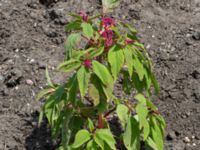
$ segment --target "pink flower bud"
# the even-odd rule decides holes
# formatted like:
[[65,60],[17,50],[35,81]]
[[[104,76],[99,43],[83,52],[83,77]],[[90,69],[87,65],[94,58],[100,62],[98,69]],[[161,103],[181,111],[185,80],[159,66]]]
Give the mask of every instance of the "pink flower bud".
[[88,16],[86,12],[82,11],[81,12],[80,10],[79,15],[82,17],[83,21],[87,22],[88,20]]
[[115,25],[115,21],[111,18],[102,18],[102,26],[106,28],[111,26]]
[[83,65],[87,68],[91,68],[91,60],[90,59],[86,59],[86,61],[85,59]]

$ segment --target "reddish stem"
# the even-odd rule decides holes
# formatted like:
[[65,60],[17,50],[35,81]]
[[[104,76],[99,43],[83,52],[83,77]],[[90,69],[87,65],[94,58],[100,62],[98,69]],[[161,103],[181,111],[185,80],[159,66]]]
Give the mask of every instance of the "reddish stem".
[[104,127],[103,118],[103,117],[102,113],[99,114],[98,123],[98,128],[100,129]]

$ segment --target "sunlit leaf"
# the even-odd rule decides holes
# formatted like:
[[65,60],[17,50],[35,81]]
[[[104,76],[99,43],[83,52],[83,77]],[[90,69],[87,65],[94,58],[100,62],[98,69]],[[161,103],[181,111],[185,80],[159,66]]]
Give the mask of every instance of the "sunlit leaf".
[[90,134],[87,130],[83,129],[81,130],[79,130],[75,137],[75,140],[73,144],[72,143],[72,148],[78,148],[88,141],[89,139],[90,141],[91,136],[90,138]]

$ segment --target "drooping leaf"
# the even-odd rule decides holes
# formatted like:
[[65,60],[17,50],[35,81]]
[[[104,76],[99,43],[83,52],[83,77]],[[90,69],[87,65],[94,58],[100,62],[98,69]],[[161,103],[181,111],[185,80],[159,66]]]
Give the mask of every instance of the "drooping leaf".
[[130,50],[129,46],[126,46],[123,50],[125,58],[125,62],[126,62],[128,69],[129,75],[132,76],[133,70],[133,57],[131,49]]
[[86,148],[86,150],[98,150],[98,147],[94,140],[92,140],[88,142]]
[[93,35],[94,30],[93,29],[92,25],[88,23],[84,22],[81,24],[81,26],[83,30],[84,35],[88,38],[91,38]]
[[131,117],[128,120],[127,125],[125,129],[125,131],[123,135],[123,140],[124,144],[127,149],[128,150],[139,150],[140,148],[140,133],[139,124],[135,118]]
[[160,90],[159,87],[158,83],[154,74],[152,72],[151,74],[151,79],[155,90],[155,94],[158,95]]
[[148,120],[147,121],[148,109],[146,104],[146,100],[145,97],[141,94],[139,94],[135,96],[135,100],[136,98],[139,102],[136,106],[136,111],[138,115],[139,119],[140,128],[143,128],[143,134],[144,140],[146,140],[149,134],[150,130]]
[[145,85],[144,81],[140,81],[138,74],[135,72],[133,72],[132,77],[133,82],[134,86],[137,90],[137,91],[141,93],[143,90]]
[[157,123],[156,119],[153,117],[151,117],[150,120],[150,127],[152,138],[152,139],[156,145],[158,149],[159,150],[163,150],[164,145],[163,140],[163,135],[161,129],[160,129],[158,124]]
[[72,143],[72,148],[78,148],[84,144],[88,141],[89,141],[91,137],[90,138],[90,134],[87,130],[83,129],[81,130],[79,130],[76,135],[75,138],[75,140],[73,144]]
[[87,69],[83,66],[78,70],[77,75],[77,77],[79,85],[79,87],[82,98],[84,97],[88,88],[89,81],[90,77],[90,73],[88,69]]
[[110,64],[111,68],[112,75],[113,75],[115,80],[116,80],[121,69],[124,63],[124,56],[123,49],[122,49],[118,46],[113,47],[110,51],[109,49],[108,57],[108,60]]
[[81,37],[80,33],[73,33],[69,35],[64,45],[66,52],[66,60],[69,60],[71,58],[72,54],[72,50],[75,49],[77,43],[80,41]]
[[120,0],[102,0],[103,10],[104,13],[111,12],[113,8],[114,8],[118,6],[120,2]]
[[121,121],[123,129],[124,127],[125,129],[125,126],[128,120],[129,116],[129,110],[125,105],[121,104],[120,103],[117,107],[116,111],[120,121]]
[[110,130],[108,129],[97,129],[94,137],[94,141],[103,149],[105,149],[105,144],[107,144],[111,150],[116,150],[115,143],[116,145],[116,142]]
[[54,86],[50,78],[49,73],[47,67],[45,71],[45,77],[46,75],[47,82],[49,86],[54,87]]
[[62,63],[58,66],[58,70],[59,69],[66,73],[69,72],[73,71],[79,67],[80,67],[81,63],[80,61],[72,59],[73,60],[66,61]]
[[94,106],[97,106],[100,102],[100,98],[101,94],[99,89],[97,89],[98,87],[93,84],[90,84],[88,92],[90,98],[91,97],[92,98]]
[[46,96],[47,95],[48,95],[56,90],[53,88],[47,88],[45,89],[44,89],[38,93],[37,98],[36,96],[36,101],[40,100],[41,98]]
[[153,141],[151,137],[148,137],[146,141],[147,144],[150,148],[151,146],[151,149],[155,150],[159,150],[157,147],[157,146],[154,141]]
[[103,83],[105,86],[110,85],[114,84],[113,83],[113,79],[110,73],[106,67],[102,64],[97,61],[93,61],[92,63],[93,67],[95,73]]
[[133,66],[139,77],[140,81],[142,81],[144,76],[145,72],[144,73],[145,70],[142,63],[141,62],[135,55],[133,58]]
[[95,128],[94,125],[91,119],[89,117],[88,119],[88,127],[91,133]]
[[77,30],[81,28],[81,21],[79,20],[75,20],[75,21],[68,23],[65,27],[65,29],[66,31]]

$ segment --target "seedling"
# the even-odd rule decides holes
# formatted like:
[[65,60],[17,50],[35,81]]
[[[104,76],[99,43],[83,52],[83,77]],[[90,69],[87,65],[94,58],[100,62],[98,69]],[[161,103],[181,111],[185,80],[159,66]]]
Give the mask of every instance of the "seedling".
[[[92,17],[83,11],[77,14],[72,14],[74,20],[66,25],[66,31],[71,33],[65,43],[66,55],[66,59],[58,67],[59,70],[64,72],[69,75],[69,80],[65,83],[61,85],[52,83],[46,70],[46,74],[48,82],[48,87],[41,91],[38,96],[38,99],[45,98],[45,102],[41,111],[39,123],[42,121],[43,115],[45,115],[51,128],[53,139],[61,138],[61,142],[58,150],[115,150],[124,147],[128,150],[140,150],[141,145],[147,149],[159,150],[163,150],[163,140],[165,125],[165,121],[154,105],[151,100],[152,90],[157,95],[159,91],[159,87],[153,72],[152,64],[147,52],[137,36],[137,31],[127,23],[106,16],[119,2],[115,0],[103,0],[103,13]],[[119,123],[115,125],[121,127],[119,134],[112,131],[110,123],[114,117],[112,116],[117,116]],[[121,96],[116,96],[116,85],[120,86],[120,90]]]

